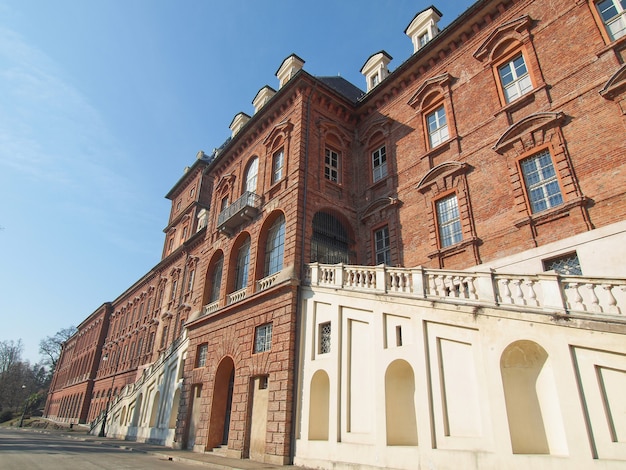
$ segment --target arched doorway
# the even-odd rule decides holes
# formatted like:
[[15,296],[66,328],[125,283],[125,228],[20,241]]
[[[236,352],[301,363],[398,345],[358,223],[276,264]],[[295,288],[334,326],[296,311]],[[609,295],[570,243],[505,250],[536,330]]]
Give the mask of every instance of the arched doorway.
[[234,383],[235,369],[233,360],[229,357],[225,357],[220,363],[216,372],[209,426],[207,448],[209,449],[228,444],[230,421]]

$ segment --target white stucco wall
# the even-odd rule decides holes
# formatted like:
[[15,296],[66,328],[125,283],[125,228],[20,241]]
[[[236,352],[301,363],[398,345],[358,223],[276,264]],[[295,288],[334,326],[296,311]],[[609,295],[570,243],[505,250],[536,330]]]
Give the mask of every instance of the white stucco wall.
[[[547,469],[554,470],[623,469],[626,461],[626,322],[616,317],[616,321],[556,317],[551,315],[494,307],[479,308],[403,296],[367,294],[345,288],[303,287],[302,343],[298,422],[295,464],[314,468],[353,469],[393,468],[398,469]],[[319,325],[331,321],[331,351],[320,354]]]

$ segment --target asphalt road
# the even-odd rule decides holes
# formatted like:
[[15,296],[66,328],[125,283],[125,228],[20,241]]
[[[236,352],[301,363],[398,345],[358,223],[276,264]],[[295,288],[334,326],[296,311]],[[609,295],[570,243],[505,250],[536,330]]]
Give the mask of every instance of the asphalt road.
[[59,470],[78,469],[83,470],[122,469],[179,470],[193,468],[203,468],[193,464],[173,461],[150,454],[117,448],[97,442],[92,442],[48,434],[21,431],[18,429],[0,428],[0,470]]

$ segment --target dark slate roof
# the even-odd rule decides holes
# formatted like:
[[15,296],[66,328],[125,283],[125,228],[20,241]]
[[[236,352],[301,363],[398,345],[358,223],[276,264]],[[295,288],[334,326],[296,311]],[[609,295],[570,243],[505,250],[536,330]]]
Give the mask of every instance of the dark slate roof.
[[326,77],[315,77],[320,81],[350,101],[356,104],[365,93],[360,89],[340,76],[330,76]]

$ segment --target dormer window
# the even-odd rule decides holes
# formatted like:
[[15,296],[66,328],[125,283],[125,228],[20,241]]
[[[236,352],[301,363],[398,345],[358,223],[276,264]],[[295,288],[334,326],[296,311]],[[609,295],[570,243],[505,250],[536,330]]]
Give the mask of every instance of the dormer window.
[[367,83],[367,90],[368,92],[378,85],[383,80],[389,75],[388,64],[393,58],[383,50],[370,56],[361,69],[361,73],[366,77]]
[[419,49],[420,49],[427,44],[430,39],[429,36],[428,32],[426,32],[424,33],[418,37],[418,43]]
[[272,88],[267,85],[261,89],[254,98],[252,103],[254,107],[256,113],[275,95],[276,91]]
[[284,60],[279,68],[276,73],[276,75],[279,81],[279,87],[284,86],[286,82],[290,80],[304,65],[305,61],[294,54],[292,54]]
[[245,113],[239,112],[233,119],[229,127],[232,132],[232,136],[238,133],[243,127],[250,119],[250,116]]
[[441,19],[442,15],[435,7],[431,7],[422,11],[415,16],[405,31],[405,34],[411,38],[414,48],[414,53],[421,49],[432,39],[439,33],[438,22]]

